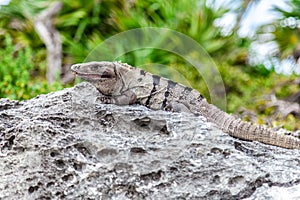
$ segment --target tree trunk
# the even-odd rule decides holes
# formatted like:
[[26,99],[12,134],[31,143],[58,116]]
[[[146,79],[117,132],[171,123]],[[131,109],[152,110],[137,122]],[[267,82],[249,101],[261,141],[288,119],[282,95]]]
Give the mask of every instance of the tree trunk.
[[54,3],[50,5],[47,9],[43,11],[35,17],[34,24],[35,29],[38,34],[45,45],[47,49],[47,75],[46,73],[47,80],[49,84],[53,83],[55,80],[57,75],[60,75],[62,66],[62,44],[61,39],[59,33],[55,28],[53,25],[53,20],[55,16],[61,9],[64,3],[60,2],[54,2]]

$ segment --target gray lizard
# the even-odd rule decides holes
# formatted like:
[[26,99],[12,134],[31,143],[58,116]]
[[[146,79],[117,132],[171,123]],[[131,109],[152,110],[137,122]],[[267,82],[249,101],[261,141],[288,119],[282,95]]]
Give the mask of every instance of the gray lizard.
[[93,84],[102,95],[101,100],[104,103],[113,103],[118,105],[141,104],[151,109],[178,112],[189,112],[206,117],[207,120],[215,124],[223,131],[234,137],[251,141],[258,141],[263,143],[291,149],[300,149],[300,140],[292,136],[279,133],[272,129],[265,126],[258,125],[243,121],[219,109],[215,106],[208,103],[204,97],[197,91],[193,89],[159,76],[151,74],[142,70],[120,62],[109,62],[103,61],[101,62],[91,62],[73,65],[71,69],[77,76]]

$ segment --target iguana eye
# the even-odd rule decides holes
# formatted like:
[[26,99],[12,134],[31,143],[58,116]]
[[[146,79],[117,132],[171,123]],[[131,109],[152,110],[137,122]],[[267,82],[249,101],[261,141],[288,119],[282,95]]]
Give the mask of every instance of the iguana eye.
[[112,78],[112,75],[106,71],[105,71],[101,74],[101,78]]
[[93,65],[89,68],[93,71],[96,71],[100,68],[98,66],[94,65]]

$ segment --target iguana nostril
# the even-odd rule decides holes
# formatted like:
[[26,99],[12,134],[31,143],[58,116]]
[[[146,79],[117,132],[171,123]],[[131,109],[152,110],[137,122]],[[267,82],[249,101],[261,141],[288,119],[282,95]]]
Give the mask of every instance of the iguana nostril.
[[73,71],[73,72],[77,70],[78,70],[78,69],[80,65],[78,64],[73,65],[71,67],[71,71]]

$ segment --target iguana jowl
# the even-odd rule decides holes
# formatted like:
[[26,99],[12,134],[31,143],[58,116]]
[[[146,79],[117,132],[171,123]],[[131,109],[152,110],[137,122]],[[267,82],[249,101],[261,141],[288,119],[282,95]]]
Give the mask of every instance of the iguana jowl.
[[91,83],[104,95],[100,100],[104,103],[112,103],[120,105],[125,105],[137,103],[155,110],[163,110],[176,112],[180,112],[184,111],[202,115],[215,124],[223,131],[234,137],[252,141],[256,141],[281,147],[295,149],[300,149],[300,140],[292,136],[281,134],[265,126],[257,125],[242,121],[210,104],[206,100],[199,92],[193,89],[159,76],[151,74],[140,69],[132,67],[126,64],[118,62],[109,62],[104,61],[100,62],[91,62],[73,65],[71,69],[77,76]]

